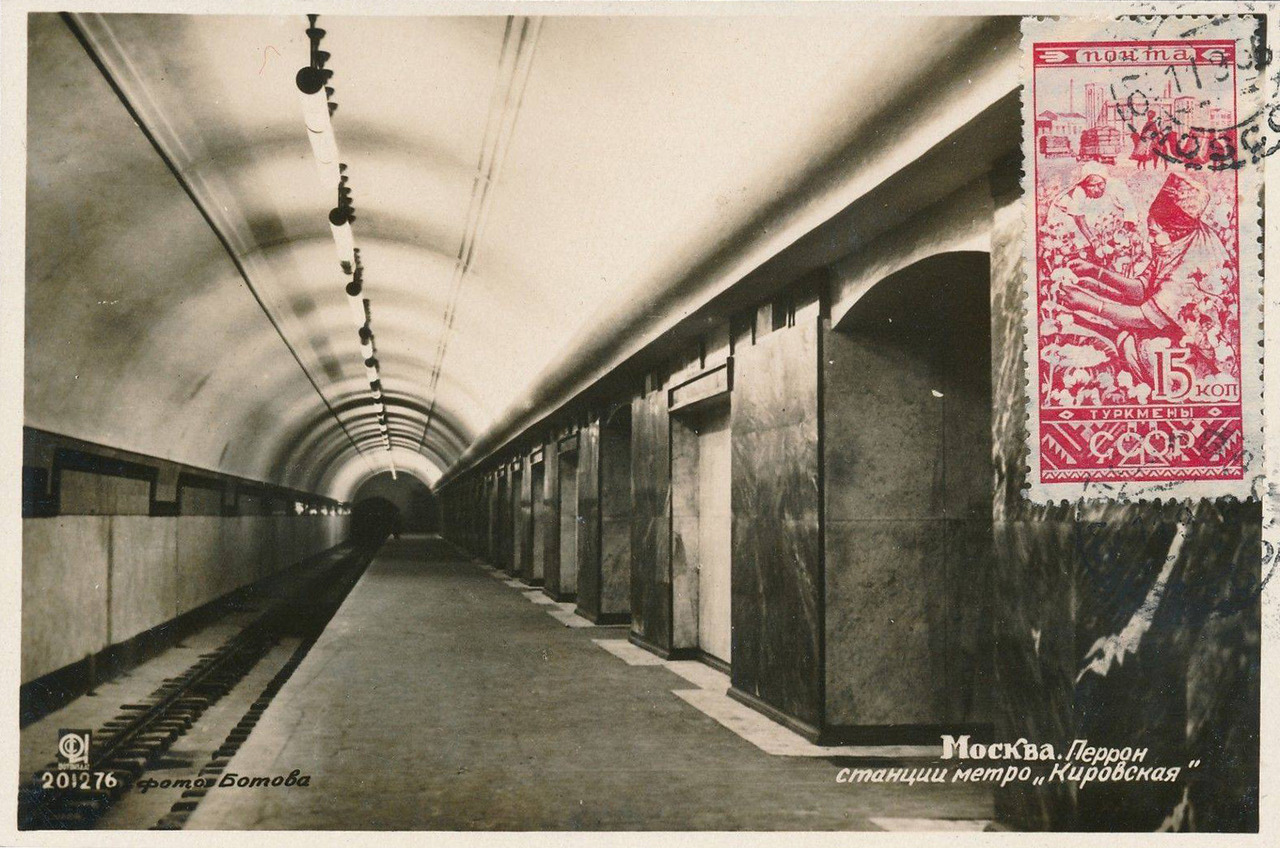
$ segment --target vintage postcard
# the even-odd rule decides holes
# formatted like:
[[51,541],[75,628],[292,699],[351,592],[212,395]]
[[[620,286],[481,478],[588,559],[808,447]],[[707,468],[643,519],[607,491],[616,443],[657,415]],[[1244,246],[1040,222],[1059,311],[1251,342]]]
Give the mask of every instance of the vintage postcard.
[[1280,405],[1276,398],[1275,208],[1280,140],[1280,4],[1220,2],[315,2],[284,0],[7,0],[1,5],[0,338],[9,487],[1,489],[0,846],[614,843],[893,845],[1157,843],[1276,845],[1280,838],[1276,567]]

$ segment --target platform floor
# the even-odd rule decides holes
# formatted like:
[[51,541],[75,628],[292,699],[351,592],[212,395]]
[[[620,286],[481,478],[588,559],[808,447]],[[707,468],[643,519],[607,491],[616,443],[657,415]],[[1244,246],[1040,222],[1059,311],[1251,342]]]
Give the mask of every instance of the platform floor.
[[592,640],[625,639],[625,628],[568,627],[437,537],[389,541],[228,766],[227,773],[268,777],[296,770],[311,776],[309,787],[214,788],[187,821],[187,829],[440,829],[444,830],[889,829],[893,822],[963,822],[990,818],[990,792],[974,785],[838,785],[835,776],[845,760],[770,755],[672,693],[690,683],[663,665],[629,665]]

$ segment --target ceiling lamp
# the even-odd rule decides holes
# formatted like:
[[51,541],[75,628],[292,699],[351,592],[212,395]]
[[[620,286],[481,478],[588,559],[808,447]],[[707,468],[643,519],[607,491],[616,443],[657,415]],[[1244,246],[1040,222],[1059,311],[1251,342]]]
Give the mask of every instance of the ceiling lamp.
[[310,63],[298,71],[295,80],[301,96],[304,124],[324,190],[336,196],[336,205],[328,212],[328,222],[334,242],[349,308],[358,334],[361,352],[369,383],[373,410],[386,451],[392,477],[397,478],[397,470],[391,455],[392,445],[372,328],[370,301],[363,294],[363,267],[352,227],[355,213],[346,165],[340,161],[331,119],[338,105],[330,100],[335,90],[328,85],[334,73],[325,66],[331,55],[319,48],[326,31],[317,27],[318,15],[308,15],[307,37],[310,43]]

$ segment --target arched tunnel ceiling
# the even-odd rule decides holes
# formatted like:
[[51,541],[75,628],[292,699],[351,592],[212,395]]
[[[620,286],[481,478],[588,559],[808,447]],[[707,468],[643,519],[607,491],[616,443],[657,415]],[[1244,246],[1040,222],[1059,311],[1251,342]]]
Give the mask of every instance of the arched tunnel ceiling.
[[[880,20],[871,28],[862,17],[565,17],[526,22],[499,17],[322,17],[338,105],[332,124],[354,191],[356,243],[361,247],[398,465],[431,482],[483,432],[587,323],[704,255],[783,193],[810,164],[846,139],[897,90],[894,74],[917,68],[978,25],[960,18],[939,23],[932,39],[918,39],[919,20]],[[387,463],[378,445],[358,346],[325,216],[335,199],[319,183],[293,78],[308,56],[304,16],[75,15],[85,46],[58,15],[30,16],[26,422],[32,426],[195,465],[346,498]],[[212,220],[211,228],[113,92],[103,73],[111,77]],[[475,257],[462,281],[451,329],[445,321],[461,249],[473,237]],[[448,343],[434,397],[431,377],[443,333]]]

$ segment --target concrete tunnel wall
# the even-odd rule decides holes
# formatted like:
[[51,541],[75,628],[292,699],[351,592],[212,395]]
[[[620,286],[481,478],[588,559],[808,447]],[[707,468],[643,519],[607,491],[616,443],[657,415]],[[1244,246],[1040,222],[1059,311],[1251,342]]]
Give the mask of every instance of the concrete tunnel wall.
[[[243,280],[230,254],[69,28],[54,14],[30,17],[25,328],[21,681],[28,684],[142,635],[219,597],[333,546],[345,538],[347,517],[336,513],[339,502],[318,486],[320,451],[291,458],[290,447],[313,434],[296,429],[312,421],[340,431]],[[343,393],[329,389],[340,407]]]
[[24,484],[21,682],[26,684],[120,645],[215,600],[338,544],[346,535],[348,518],[332,500],[184,467],[177,464],[28,430],[24,454]]

